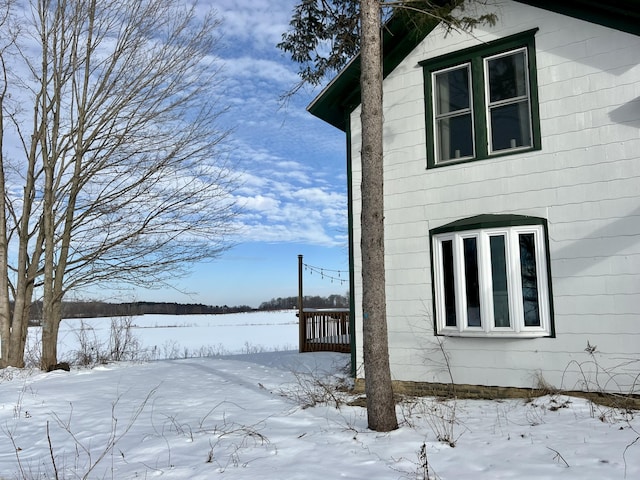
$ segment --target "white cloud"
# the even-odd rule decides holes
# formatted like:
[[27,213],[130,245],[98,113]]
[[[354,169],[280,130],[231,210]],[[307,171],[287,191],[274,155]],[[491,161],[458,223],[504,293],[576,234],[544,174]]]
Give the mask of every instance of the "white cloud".
[[261,195],[257,195],[253,197],[238,198],[239,203],[244,209],[249,210],[262,212],[275,210],[279,207],[280,203],[277,199]]
[[276,47],[288,25],[296,0],[245,0],[210,0],[221,17],[224,49],[221,53],[226,101],[230,105],[229,120],[235,129],[231,142],[233,149],[230,155],[242,171],[240,177],[242,184],[235,195],[244,212],[239,219],[240,241],[297,242],[327,246],[344,245],[346,228],[346,182],[344,170],[344,135],[314,118],[304,109],[315,93],[305,91],[292,98],[284,109],[279,97],[298,81],[296,66]]
[[287,28],[294,4],[294,0],[279,0],[275,2],[271,0],[217,0],[212,3],[223,19],[225,35],[229,40],[239,40],[251,42],[253,48],[258,50],[268,46],[274,45],[280,41],[282,34]]
[[224,60],[224,75],[240,82],[245,81],[248,77],[253,84],[258,80],[265,80],[274,84],[279,85],[283,88],[292,84],[298,80],[297,73],[281,62],[274,60],[264,59],[248,56],[241,56],[237,57],[229,57]]
[[343,196],[337,192],[331,191],[327,191],[318,187],[311,187],[313,188],[300,189],[293,194],[294,198],[299,199],[308,203],[317,204],[331,204],[343,200]]
[[240,219],[240,241],[301,242],[317,245],[331,246],[345,244],[344,234],[346,230],[346,194],[325,188],[315,187],[299,187],[294,183],[271,177],[263,178],[253,174],[247,178],[248,182],[242,188],[242,193],[236,198],[244,208]]
[[343,238],[336,238],[326,233],[320,224],[297,225],[289,224],[269,225],[259,224],[241,225],[242,236],[242,240],[249,242],[258,242],[281,243],[285,242],[296,243],[304,243],[312,245],[327,246],[339,246],[345,243]]

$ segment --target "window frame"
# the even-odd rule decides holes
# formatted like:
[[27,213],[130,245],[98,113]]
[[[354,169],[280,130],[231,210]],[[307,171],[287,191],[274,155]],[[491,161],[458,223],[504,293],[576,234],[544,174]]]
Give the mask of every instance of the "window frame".
[[[524,338],[555,337],[547,225],[544,218],[513,215],[483,215],[454,222],[430,231],[432,285],[434,328],[436,335],[468,337],[491,337]],[[536,287],[539,325],[525,326],[524,302],[519,241],[522,234],[533,234],[535,249]],[[509,326],[496,326],[492,266],[491,237],[504,236],[504,252],[507,289]],[[464,239],[476,238],[479,298],[480,326],[470,325],[466,300],[467,278],[465,274]],[[452,281],[445,272],[443,261],[443,243],[450,241],[451,257],[447,262],[448,266],[453,265],[453,292],[447,293]],[[451,293],[454,297],[455,325],[451,325],[450,318]]]
[[[537,81],[537,73],[535,41],[536,28],[494,41],[423,61],[418,64],[423,67],[426,129],[427,168],[435,168],[508,155],[512,155],[541,149],[540,120]],[[491,151],[491,131],[486,60],[504,55],[521,50],[526,52],[527,68],[527,80],[526,84],[530,117],[531,145]],[[468,63],[471,69],[470,82],[471,86],[470,94],[473,105],[471,106],[474,150],[474,156],[439,160],[438,155],[436,111],[436,101],[435,76],[439,73],[461,66]]]

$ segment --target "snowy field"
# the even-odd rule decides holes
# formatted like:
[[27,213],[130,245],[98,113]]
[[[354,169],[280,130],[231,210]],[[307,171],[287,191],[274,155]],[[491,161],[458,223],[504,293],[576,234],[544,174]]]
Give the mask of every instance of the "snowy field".
[[[451,480],[536,479],[640,479],[640,412],[622,412],[595,405],[585,400],[558,395],[526,400],[441,402],[431,398],[404,401],[396,406],[401,427],[392,433],[368,432],[365,409],[345,403],[353,398],[330,387],[347,381],[349,355],[328,353],[298,354],[294,311],[213,316],[148,316],[132,318],[132,331],[146,355],[155,351],[157,360],[119,362],[50,373],[11,369],[0,370],[0,479],[216,479],[285,479],[289,480],[340,479],[447,479]],[[60,344],[61,357],[76,355],[81,342],[103,348],[110,331],[110,319],[65,323]]]
[[[223,315],[160,315],[153,314],[134,317],[124,320],[131,321],[131,332],[134,338],[139,344],[139,356],[151,360],[183,358],[227,354],[252,353],[264,351],[298,350],[298,324],[295,309],[287,311],[239,313]],[[59,360],[71,361],[81,351],[83,342],[98,349],[105,348],[111,334],[111,318],[100,318],[99,319],[63,320],[59,337]]]

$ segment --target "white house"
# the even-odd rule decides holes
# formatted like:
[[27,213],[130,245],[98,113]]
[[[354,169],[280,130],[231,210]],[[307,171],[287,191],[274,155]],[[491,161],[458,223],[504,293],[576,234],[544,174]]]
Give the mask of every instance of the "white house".
[[[481,387],[536,387],[542,384],[569,390],[640,393],[640,9],[637,1],[553,0],[503,1],[496,3],[497,25],[446,35],[441,25],[418,32],[392,22],[385,32],[384,129],[385,246],[387,310],[392,378],[400,384],[455,384]],[[354,59],[309,106],[309,112],[346,132],[350,201],[350,248],[354,279],[354,358],[358,377],[362,376],[362,342],[360,236],[360,157],[359,58]]]

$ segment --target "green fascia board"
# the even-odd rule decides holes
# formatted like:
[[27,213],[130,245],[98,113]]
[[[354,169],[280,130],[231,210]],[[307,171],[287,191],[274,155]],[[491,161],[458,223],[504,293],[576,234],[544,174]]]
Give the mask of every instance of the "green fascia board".
[[[640,35],[640,0],[515,0],[517,2],[544,9],[636,35]],[[346,131],[346,118],[360,103],[360,57],[358,54],[322,91],[307,108],[310,113],[341,130]],[[383,30],[383,76],[385,77],[396,68],[411,51],[436,27],[437,22],[427,23],[418,28],[409,26],[406,21],[392,17]]]
[[579,19],[636,35],[640,35],[640,0],[634,0],[519,0],[515,0],[521,3]]

